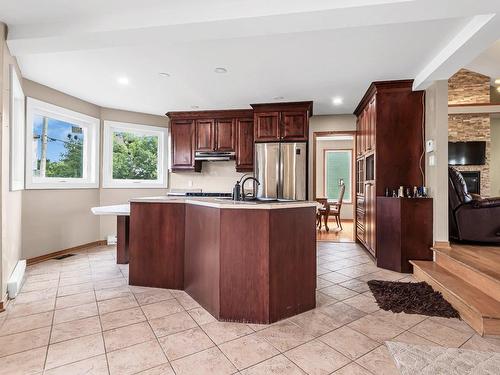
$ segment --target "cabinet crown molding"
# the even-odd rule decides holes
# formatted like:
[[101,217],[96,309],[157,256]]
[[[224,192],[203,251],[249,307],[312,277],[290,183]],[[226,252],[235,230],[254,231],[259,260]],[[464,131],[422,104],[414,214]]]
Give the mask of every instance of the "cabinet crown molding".
[[372,82],[358,105],[353,113],[354,115],[359,116],[362,111],[368,102],[375,93],[382,91],[394,91],[403,90],[405,91],[413,87],[413,79],[408,79],[406,80],[384,81],[380,81]]
[[313,101],[302,101],[298,102],[292,102],[270,103],[263,103],[251,104],[251,106],[256,112],[277,111],[307,111],[310,118],[313,114]]
[[253,118],[253,109],[230,109],[228,110],[217,110],[195,111],[175,111],[167,112],[166,115],[169,119],[173,120],[192,119],[213,119],[236,118]]

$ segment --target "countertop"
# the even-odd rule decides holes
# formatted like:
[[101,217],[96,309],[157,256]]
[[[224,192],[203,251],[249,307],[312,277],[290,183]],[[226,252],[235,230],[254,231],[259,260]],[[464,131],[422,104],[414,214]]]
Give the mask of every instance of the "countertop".
[[148,197],[131,199],[130,202],[145,203],[183,203],[217,208],[230,209],[283,209],[292,208],[313,207],[317,207],[319,203],[312,201],[289,201],[266,203],[253,203],[250,201],[233,201],[229,199],[226,200],[218,198],[201,198],[170,196],[159,196],[155,197]]

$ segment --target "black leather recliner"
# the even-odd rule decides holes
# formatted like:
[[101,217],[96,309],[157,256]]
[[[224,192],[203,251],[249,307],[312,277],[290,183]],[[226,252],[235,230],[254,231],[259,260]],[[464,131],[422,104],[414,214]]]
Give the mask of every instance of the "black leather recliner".
[[453,167],[449,167],[449,228],[450,238],[455,240],[491,243],[500,243],[500,197],[492,198],[483,198],[478,195],[468,193],[467,187],[464,179],[461,173]]

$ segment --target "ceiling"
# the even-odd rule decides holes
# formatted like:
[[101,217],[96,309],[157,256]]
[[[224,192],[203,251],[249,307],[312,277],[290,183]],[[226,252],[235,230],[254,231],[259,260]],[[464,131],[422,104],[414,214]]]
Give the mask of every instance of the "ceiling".
[[[165,0],[88,0],[81,2],[62,0],[0,0],[0,20],[9,26],[8,45],[11,53],[16,56],[24,77],[101,106],[158,114],[174,110],[237,108],[248,108],[251,103],[279,101],[313,100],[315,114],[351,114],[371,81],[415,78],[415,89],[424,89],[435,79],[446,79],[461,67],[466,66],[500,38],[500,2],[496,0],[310,0],[185,0],[181,1]],[[213,72],[218,66],[227,69],[227,73],[221,74]],[[128,77],[128,85],[119,84],[118,79]],[[342,104],[333,105],[332,98],[342,98]],[[159,76],[160,72],[168,73],[170,77]]]
[[467,67],[467,68],[471,70],[485,75],[490,77],[493,85],[496,79],[500,79],[500,40],[495,43],[489,48],[472,61]]

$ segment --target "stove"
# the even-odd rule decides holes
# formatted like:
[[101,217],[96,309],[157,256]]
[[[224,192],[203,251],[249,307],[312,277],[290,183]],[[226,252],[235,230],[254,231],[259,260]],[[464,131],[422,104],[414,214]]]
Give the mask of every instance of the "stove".
[[189,197],[232,197],[232,194],[230,193],[209,192],[186,192],[186,194],[185,195]]

